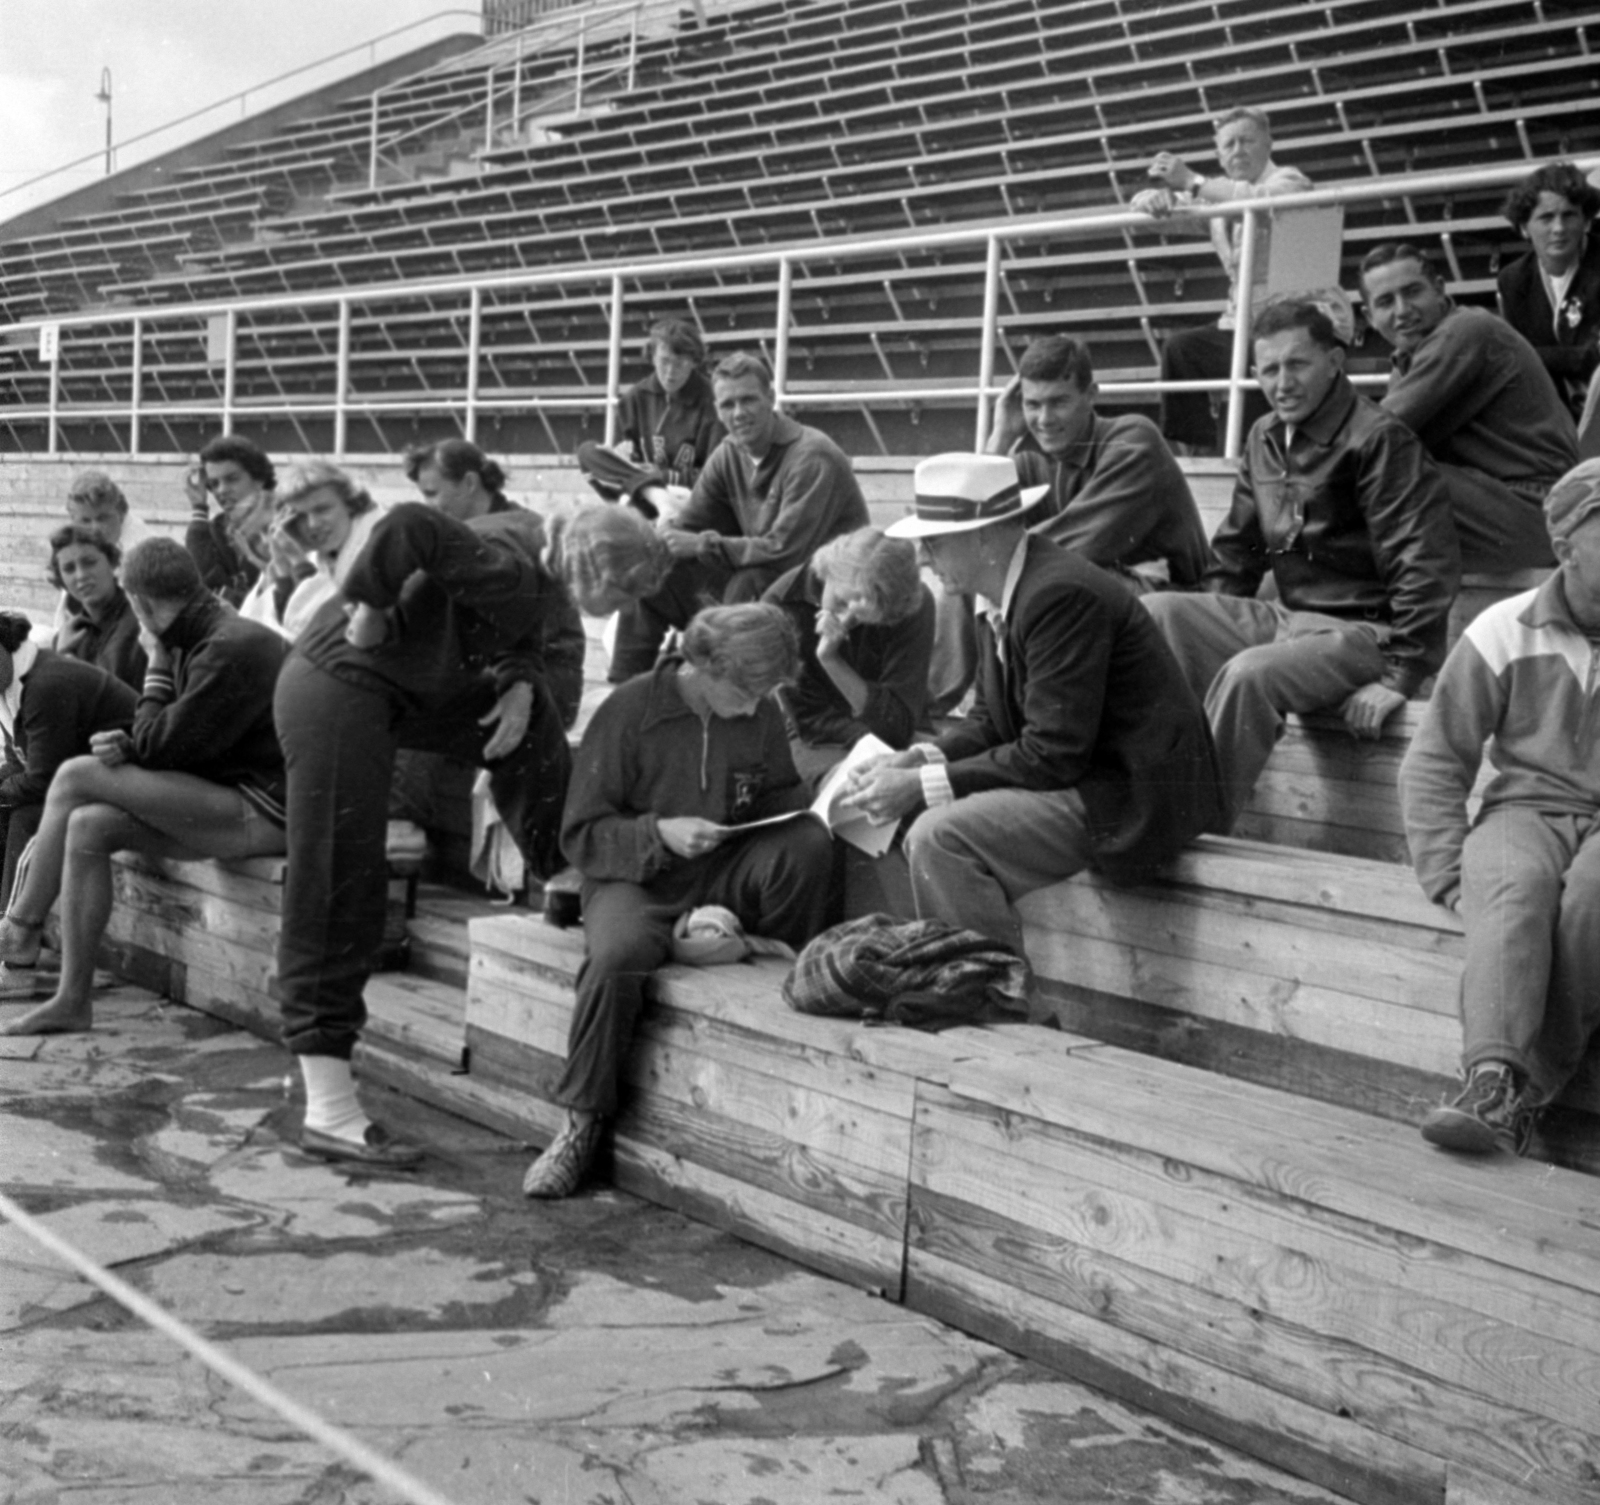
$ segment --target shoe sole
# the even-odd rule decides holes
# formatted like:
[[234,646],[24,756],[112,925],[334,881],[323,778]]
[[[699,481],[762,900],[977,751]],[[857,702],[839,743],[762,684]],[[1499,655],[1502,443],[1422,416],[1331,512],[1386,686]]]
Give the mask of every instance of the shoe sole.
[[1435,1146],[1460,1153],[1482,1156],[1503,1152],[1516,1152],[1511,1136],[1497,1132],[1472,1115],[1450,1109],[1440,1109],[1430,1114],[1421,1125],[1422,1138]]

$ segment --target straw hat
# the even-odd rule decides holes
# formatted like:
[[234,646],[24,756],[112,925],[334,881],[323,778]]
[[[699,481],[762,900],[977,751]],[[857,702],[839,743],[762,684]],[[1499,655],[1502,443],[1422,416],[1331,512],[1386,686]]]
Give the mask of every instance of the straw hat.
[[1023,516],[1048,492],[1048,485],[1021,488],[1015,462],[1008,456],[949,453],[923,460],[915,470],[914,514],[891,524],[885,531],[892,537],[913,539],[934,535],[969,531]]

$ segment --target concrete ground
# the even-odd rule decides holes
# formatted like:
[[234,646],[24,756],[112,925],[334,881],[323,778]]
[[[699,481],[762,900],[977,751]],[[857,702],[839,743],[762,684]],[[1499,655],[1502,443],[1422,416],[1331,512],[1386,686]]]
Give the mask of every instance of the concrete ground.
[[[1066,1378],[651,1205],[603,1188],[562,1204],[532,1206],[519,1193],[529,1148],[395,1096],[368,1091],[369,1105],[433,1150],[418,1174],[379,1176],[308,1162],[291,1147],[300,1105],[284,1088],[288,1056],[247,1034],[129,987],[102,994],[92,1036],[0,1041],[0,1148],[5,1190],[34,1215],[290,1395],[398,1462],[458,1505],[1031,1505],[1108,1501],[1144,1505],[1296,1505],[1335,1498],[1118,1404]],[[0,1499],[37,1505],[353,1505],[391,1498],[63,1268],[17,1229],[0,1224]]]

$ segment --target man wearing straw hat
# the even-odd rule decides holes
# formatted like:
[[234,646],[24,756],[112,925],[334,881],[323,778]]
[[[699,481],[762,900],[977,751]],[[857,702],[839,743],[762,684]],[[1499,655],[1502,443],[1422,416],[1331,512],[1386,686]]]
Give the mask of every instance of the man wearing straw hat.
[[1118,882],[1137,882],[1221,816],[1220,775],[1202,707],[1138,599],[1116,578],[1027,530],[1027,515],[1048,488],[1022,488],[1011,457],[949,454],[927,459],[916,468],[914,513],[887,529],[892,536],[916,539],[945,593],[979,596],[979,670],[974,710],[938,740],[869,764],[854,780],[851,801],[877,822],[896,821],[923,805],[904,842],[917,914],[974,929],[1022,954],[1022,932],[1013,904],[1024,895],[1088,867]]

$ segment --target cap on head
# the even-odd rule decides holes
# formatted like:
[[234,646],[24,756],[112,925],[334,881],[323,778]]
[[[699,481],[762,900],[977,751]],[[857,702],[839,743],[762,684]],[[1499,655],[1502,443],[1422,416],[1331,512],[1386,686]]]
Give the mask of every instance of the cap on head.
[[1019,518],[1036,504],[1049,489],[1047,485],[1021,488],[1015,462],[1008,456],[949,453],[923,460],[915,470],[914,514],[890,525],[885,531],[895,538],[914,538],[968,531]]
[[1564,475],[1548,493],[1544,505],[1547,528],[1553,541],[1565,539],[1592,514],[1600,511],[1600,458],[1592,458],[1583,461]]

